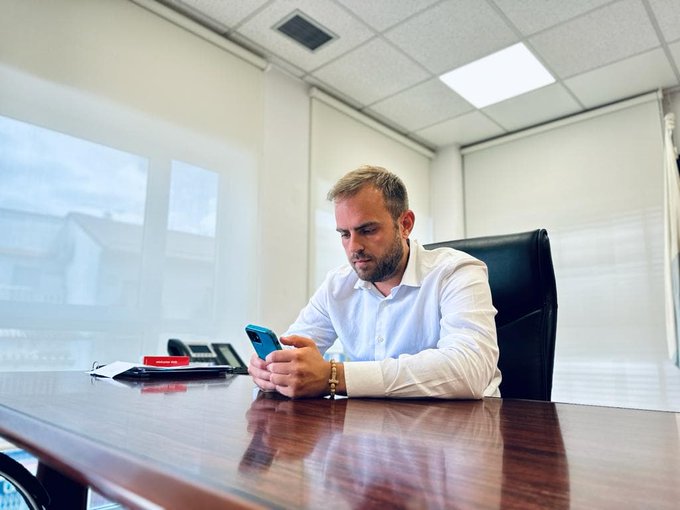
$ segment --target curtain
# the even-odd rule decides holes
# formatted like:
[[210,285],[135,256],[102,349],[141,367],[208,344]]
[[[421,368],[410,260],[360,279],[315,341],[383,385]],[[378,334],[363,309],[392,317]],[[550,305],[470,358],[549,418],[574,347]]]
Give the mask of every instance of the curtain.
[[77,370],[91,365],[93,360],[136,360],[145,354],[164,353],[168,338],[216,340],[227,338],[244,353],[253,351],[243,332],[244,319],[255,314],[258,301],[259,270],[254,256],[239,261],[236,252],[256,254],[260,208],[258,204],[263,125],[263,69],[131,1],[75,2],[71,0],[2,0],[0,13],[0,371],[41,370]]
[[664,260],[666,317],[668,348],[670,358],[680,366],[679,352],[680,342],[678,335],[678,326],[680,322],[680,287],[679,264],[680,242],[678,231],[680,223],[680,180],[678,174],[678,154],[673,142],[673,132],[675,125],[675,117],[674,113],[667,113],[664,118],[665,124],[664,145],[665,196],[664,205],[665,255]]

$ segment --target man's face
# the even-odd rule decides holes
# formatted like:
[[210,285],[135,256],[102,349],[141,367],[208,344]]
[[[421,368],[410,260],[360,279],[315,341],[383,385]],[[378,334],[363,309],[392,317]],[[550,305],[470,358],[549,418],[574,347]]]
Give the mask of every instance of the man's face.
[[342,243],[349,261],[361,280],[373,282],[382,282],[396,277],[401,278],[405,264],[405,249],[408,233],[395,222],[387,209],[382,193],[372,186],[366,185],[353,196],[335,201],[335,211],[337,230],[341,235]]

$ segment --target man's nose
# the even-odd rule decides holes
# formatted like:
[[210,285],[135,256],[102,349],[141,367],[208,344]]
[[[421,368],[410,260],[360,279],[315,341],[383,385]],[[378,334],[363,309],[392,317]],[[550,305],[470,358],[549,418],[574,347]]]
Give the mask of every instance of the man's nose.
[[357,253],[363,251],[364,247],[360,240],[356,234],[350,234],[350,235],[347,247],[351,253]]

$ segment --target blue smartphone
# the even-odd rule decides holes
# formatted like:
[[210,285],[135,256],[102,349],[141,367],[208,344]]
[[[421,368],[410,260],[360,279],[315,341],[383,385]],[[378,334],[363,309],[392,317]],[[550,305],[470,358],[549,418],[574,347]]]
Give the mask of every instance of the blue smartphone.
[[263,327],[250,324],[246,326],[245,330],[256,352],[261,359],[265,359],[267,355],[275,350],[281,350],[282,348],[276,335],[273,331]]

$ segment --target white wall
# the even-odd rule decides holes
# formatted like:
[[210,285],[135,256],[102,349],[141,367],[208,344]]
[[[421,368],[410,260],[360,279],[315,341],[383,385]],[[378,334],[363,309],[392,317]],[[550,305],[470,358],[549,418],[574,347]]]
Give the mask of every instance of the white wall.
[[258,312],[252,320],[266,325],[280,334],[291,324],[308,299],[307,287],[309,212],[310,101],[307,87],[299,80],[289,76],[275,68],[270,68],[265,73],[265,107],[263,153],[263,164],[259,182],[259,246],[257,254],[258,260]]
[[440,149],[431,163],[430,172],[431,181],[430,183],[431,213],[433,221],[433,242],[439,242],[465,238],[464,204],[465,198],[464,194],[462,157],[458,146],[454,145]]

